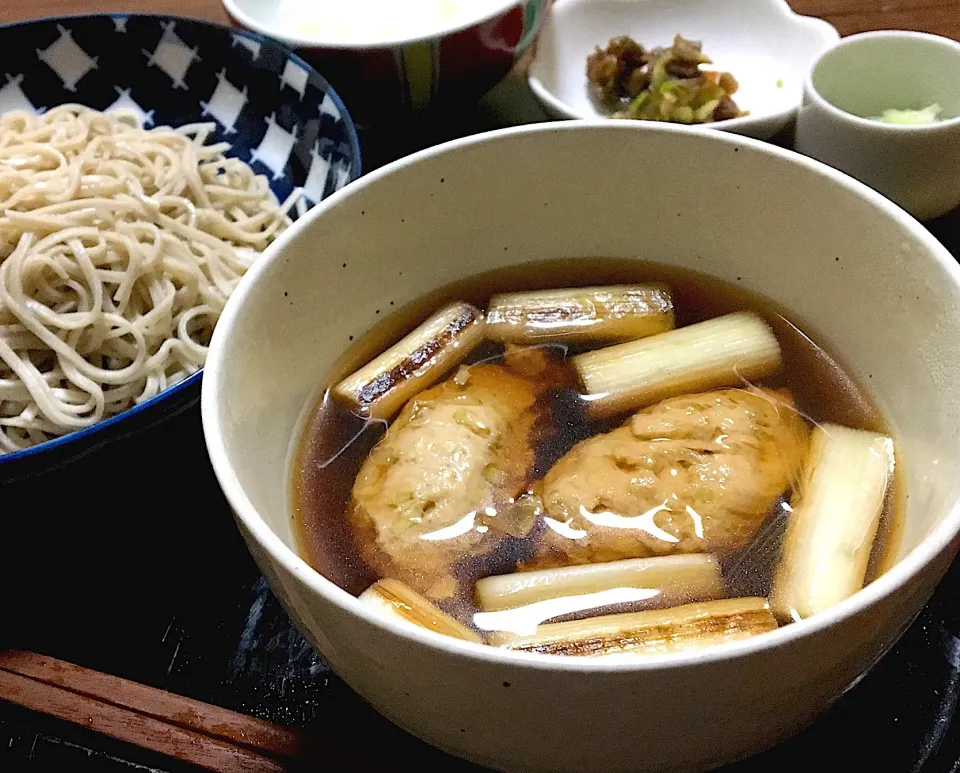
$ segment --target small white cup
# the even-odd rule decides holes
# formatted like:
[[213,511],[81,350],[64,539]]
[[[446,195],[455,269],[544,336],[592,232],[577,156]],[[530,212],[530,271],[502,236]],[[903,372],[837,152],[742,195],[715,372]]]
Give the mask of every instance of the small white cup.
[[[863,33],[844,38],[815,61],[804,83],[804,102],[797,120],[795,149],[854,176],[894,201],[921,221],[940,216],[960,205],[960,43],[935,35],[905,31],[880,31]],[[942,107],[941,120],[931,124],[903,126],[869,120],[887,109],[920,109],[935,103]]]

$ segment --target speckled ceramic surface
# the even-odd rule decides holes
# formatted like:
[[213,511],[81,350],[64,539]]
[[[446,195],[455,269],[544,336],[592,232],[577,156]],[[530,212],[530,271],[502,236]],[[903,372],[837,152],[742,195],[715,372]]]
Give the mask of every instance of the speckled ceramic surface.
[[[373,173],[296,225],[245,279],[228,305],[213,340],[201,405],[209,456],[249,548],[286,610],[339,676],[393,722],[448,752],[500,770],[552,773],[698,771],[762,750],[794,734],[823,712],[887,652],[925,604],[957,552],[960,529],[960,387],[954,375],[960,371],[960,270],[951,256],[922,226],[866,186],[802,156],[726,133],[685,131],[661,124],[641,132],[621,122],[586,123],[560,122],[475,137],[435,148]],[[537,259],[581,256],[636,257],[705,271],[778,301],[874,392],[897,437],[909,497],[898,564],[863,590],[822,614],[742,642],[630,664],[507,652],[378,619],[354,598],[317,574],[292,551],[286,460],[297,419],[333,360],[392,303],[400,306],[437,287],[470,275]],[[632,223],[642,213],[644,234],[607,224]]]

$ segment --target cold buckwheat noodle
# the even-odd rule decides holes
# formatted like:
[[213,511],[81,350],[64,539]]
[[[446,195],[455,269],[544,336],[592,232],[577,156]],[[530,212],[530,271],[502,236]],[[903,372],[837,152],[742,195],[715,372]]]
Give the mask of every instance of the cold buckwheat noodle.
[[214,124],[144,129],[133,112],[102,113],[77,105],[63,105],[40,116],[14,111],[0,117],[0,454],[15,451],[97,423],[155,395],[203,367],[209,338],[229,295],[258,254],[290,223],[287,214],[300,195],[297,191],[281,206],[265,180],[239,159],[226,157],[228,143],[206,144]]

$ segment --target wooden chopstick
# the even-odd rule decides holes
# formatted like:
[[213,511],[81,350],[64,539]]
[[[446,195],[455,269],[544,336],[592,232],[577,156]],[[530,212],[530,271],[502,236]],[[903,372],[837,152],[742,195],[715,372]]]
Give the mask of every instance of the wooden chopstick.
[[0,698],[36,711],[53,715],[117,739],[172,756],[218,773],[275,772],[289,769],[282,759],[349,763],[350,770],[373,770],[361,760],[363,754],[338,753],[301,734],[262,720],[36,653],[19,650],[0,651]]
[[308,756],[315,751],[314,746],[301,736],[282,727],[219,707],[177,695],[36,653],[19,650],[0,651],[0,669],[27,677],[181,726],[206,735],[275,755],[293,758]]
[[185,729],[141,713],[129,710],[4,670],[0,670],[0,697],[13,703],[83,726],[107,736],[167,755],[217,773],[282,773],[288,770],[287,766],[275,759],[206,735]]

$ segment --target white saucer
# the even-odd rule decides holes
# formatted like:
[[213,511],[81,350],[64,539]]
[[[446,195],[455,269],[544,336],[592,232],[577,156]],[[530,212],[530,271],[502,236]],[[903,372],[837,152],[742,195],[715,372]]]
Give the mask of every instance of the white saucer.
[[586,58],[597,46],[604,47],[612,37],[628,35],[647,48],[670,45],[675,34],[703,42],[703,51],[714,60],[714,68],[731,72],[741,85],[734,99],[749,115],[691,129],[721,129],[766,140],[790,123],[801,103],[804,78],[816,56],[839,41],[838,31],[825,21],[795,14],[784,0],[555,0],[529,71],[529,86],[548,112],[559,118],[605,119],[590,99],[585,71]]

